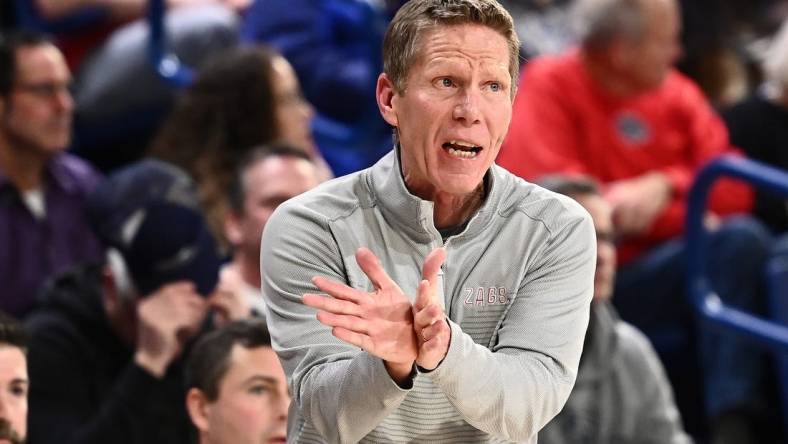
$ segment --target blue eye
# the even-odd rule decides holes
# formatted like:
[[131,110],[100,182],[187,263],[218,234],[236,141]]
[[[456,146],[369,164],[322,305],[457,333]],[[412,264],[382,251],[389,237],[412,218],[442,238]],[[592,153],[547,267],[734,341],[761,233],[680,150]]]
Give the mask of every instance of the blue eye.
[[442,86],[446,87],[450,87],[453,86],[453,83],[451,79],[447,78],[443,78],[441,81]]
[[496,82],[492,82],[489,86],[491,91],[496,92],[500,91],[502,88],[500,83]]
[[249,393],[256,395],[261,395],[267,392],[268,392],[268,388],[264,386],[260,385],[256,385],[249,388]]

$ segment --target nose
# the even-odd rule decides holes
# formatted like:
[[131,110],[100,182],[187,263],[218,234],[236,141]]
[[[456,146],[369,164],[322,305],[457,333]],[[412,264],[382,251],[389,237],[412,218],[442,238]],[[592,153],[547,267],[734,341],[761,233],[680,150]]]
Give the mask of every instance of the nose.
[[279,401],[278,406],[277,404],[276,409],[277,418],[281,420],[286,421],[289,407],[291,400],[289,393],[286,391],[278,397]]
[[315,113],[314,108],[306,99],[301,99],[300,106],[300,112],[309,123],[313,118]]
[[74,101],[72,96],[69,90],[64,88],[58,90],[54,97],[54,101],[59,109],[64,111],[69,112],[73,111],[74,105]]
[[453,118],[461,123],[465,126],[471,126],[480,123],[481,119],[481,114],[479,108],[480,92],[472,88],[466,88],[459,96],[459,101],[455,106],[453,112]]

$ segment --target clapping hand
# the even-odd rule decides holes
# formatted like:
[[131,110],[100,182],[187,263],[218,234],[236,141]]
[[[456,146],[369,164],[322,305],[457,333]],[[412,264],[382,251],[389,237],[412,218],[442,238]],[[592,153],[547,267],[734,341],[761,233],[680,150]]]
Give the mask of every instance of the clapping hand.
[[[360,248],[356,254],[357,263],[376,289],[370,293],[323,277],[314,277],[313,282],[317,288],[333,297],[329,298],[315,294],[305,294],[303,300],[306,305],[318,309],[317,320],[332,328],[332,334],[339,339],[359,347],[371,354],[384,360],[388,372],[395,381],[403,382],[410,373],[414,362],[421,362],[419,355],[420,349],[429,352],[424,364],[430,365],[435,359],[436,347],[442,339],[432,342],[417,338],[420,333],[429,334],[429,339],[436,338],[441,330],[434,326],[439,315],[433,313],[435,305],[430,292],[436,292],[438,271],[445,257],[444,249],[434,250],[425,260],[423,277],[430,283],[424,290],[424,306],[419,309],[419,313],[429,309],[419,318],[423,321],[420,328],[414,325],[414,310],[408,298],[382,267],[376,256],[368,248]],[[443,311],[438,304],[441,315]]]

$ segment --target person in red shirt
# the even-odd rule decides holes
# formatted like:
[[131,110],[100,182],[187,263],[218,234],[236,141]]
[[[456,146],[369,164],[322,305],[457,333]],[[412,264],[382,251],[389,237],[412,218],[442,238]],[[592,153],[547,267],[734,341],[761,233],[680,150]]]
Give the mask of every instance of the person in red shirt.
[[[515,102],[511,126],[497,163],[530,182],[555,173],[591,176],[604,185],[604,197],[612,205],[621,267],[616,287],[616,300],[623,317],[649,333],[658,348],[670,348],[659,336],[667,328],[685,332],[683,346],[689,346],[692,329],[690,311],[684,291],[683,246],[681,239],[689,188],[699,168],[718,155],[738,153],[730,146],[726,128],[695,84],[672,67],[681,53],[679,10],[675,0],[580,0],[578,10],[582,45],[556,56],[533,59],[526,65]],[[768,251],[769,236],[764,228],[748,217],[728,217],[751,209],[752,191],[741,182],[721,181],[712,189],[707,220],[714,233],[711,268],[716,288],[725,301],[746,309],[754,309],[762,297],[758,292],[759,274]],[[757,411],[761,360],[738,341],[708,336],[702,339],[706,410],[714,418],[729,417],[729,412]],[[749,265],[740,265],[745,256]]]

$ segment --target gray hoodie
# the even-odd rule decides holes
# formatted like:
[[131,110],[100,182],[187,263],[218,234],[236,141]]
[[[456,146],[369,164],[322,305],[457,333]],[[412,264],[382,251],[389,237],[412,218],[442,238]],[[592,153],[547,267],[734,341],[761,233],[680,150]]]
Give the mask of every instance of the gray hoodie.
[[[331,181],[281,205],[268,222],[263,237],[261,259],[264,293],[269,300],[268,323],[276,350],[284,366],[293,398],[289,414],[288,439],[292,442],[469,442],[535,442],[537,432],[562,408],[574,383],[589,313],[596,254],[595,232],[589,215],[572,199],[549,192],[494,166],[486,174],[488,192],[484,203],[461,232],[443,241],[433,222],[433,203],[411,195],[405,187],[394,150],[369,169]],[[333,337],[329,329],[315,319],[315,311],[301,302],[303,293],[317,291],[311,283],[312,276],[327,276],[356,288],[372,291],[373,287],[353,258],[358,247],[370,247],[394,281],[414,300],[422,263],[429,251],[443,244],[448,254],[440,276],[440,292],[451,328],[451,342],[445,360],[431,373],[415,375],[411,387],[402,389],[387,374],[382,360]]]
[[562,412],[539,433],[539,444],[684,444],[693,442],[683,431],[680,415],[674,402],[671,388],[658,357],[646,336],[634,327],[620,320],[612,306],[607,301],[592,304],[591,319],[576,384]]

